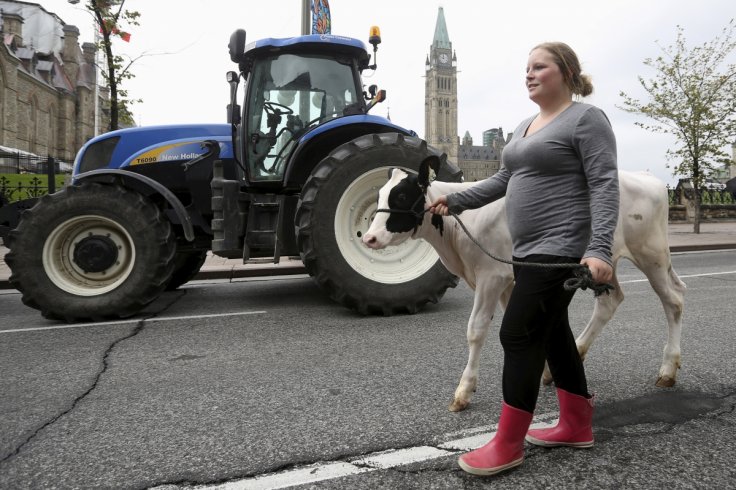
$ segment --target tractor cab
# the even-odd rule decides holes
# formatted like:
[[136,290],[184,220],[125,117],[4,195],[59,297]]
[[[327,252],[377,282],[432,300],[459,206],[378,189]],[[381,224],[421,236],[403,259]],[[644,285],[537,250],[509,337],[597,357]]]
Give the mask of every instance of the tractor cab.
[[242,155],[252,181],[282,179],[286,160],[301,138],[311,129],[329,120],[351,114],[363,114],[364,106],[354,72],[354,65],[347,60],[332,59],[317,55],[283,53],[265,57],[256,63],[248,84],[245,114],[246,128],[246,150]]
[[[289,159],[305,136],[319,125],[345,116],[366,114],[369,108],[363,95],[360,72],[367,67],[370,58],[363,43],[354,39],[329,35],[310,35],[284,39],[266,39],[245,45],[245,31],[239,30],[232,35],[230,42],[230,58],[240,66],[239,76],[231,72],[228,78],[231,85],[231,103],[228,109],[228,119],[232,123],[237,158],[246,174],[245,179],[253,184],[282,181]],[[237,85],[240,78],[246,80],[243,108],[237,104]]]

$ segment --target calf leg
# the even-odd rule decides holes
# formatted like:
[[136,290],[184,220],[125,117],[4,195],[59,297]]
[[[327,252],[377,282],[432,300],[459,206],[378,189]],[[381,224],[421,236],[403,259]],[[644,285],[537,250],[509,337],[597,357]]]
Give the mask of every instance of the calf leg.
[[[593,314],[587,325],[577,338],[576,342],[581,359],[584,360],[590,347],[595,339],[600,333],[605,325],[610,321],[618,307],[624,299],[624,295],[619,284],[614,264],[614,270],[611,282],[614,288],[609,294],[603,294],[597,297],[595,302]],[[545,366],[542,380],[545,385],[551,384],[553,380],[550,372],[548,366]]]
[[[640,268],[645,274],[654,290],[661,300],[665,313],[668,325],[668,337],[664,348],[663,359],[656,384],[660,387],[671,387],[675,384],[677,371],[680,366],[681,360],[680,344],[682,325],[682,316],[684,309],[684,295],[686,288],[685,284],[680,280],[673,268],[668,253],[666,257],[660,257],[661,260],[648,261]],[[659,264],[667,264],[666,267]]]
[[468,361],[455,392],[453,400],[449,407],[450,411],[455,412],[464,410],[469,404],[471,398],[477,387],[480,353],[488,333],[493,315],[503,290],[507,288],[497,280],[484,280],[476,286],[473,308],[467,326],[467,339],[469,351]]

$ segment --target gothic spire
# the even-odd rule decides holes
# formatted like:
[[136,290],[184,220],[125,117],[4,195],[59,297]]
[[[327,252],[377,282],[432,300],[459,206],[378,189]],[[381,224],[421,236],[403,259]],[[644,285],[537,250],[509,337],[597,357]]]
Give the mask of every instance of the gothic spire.
[[434,36],[433,43],[433,48],[439,48],[450,49],[452,48],[447,29],[444,14],[443,7],[439,7]]

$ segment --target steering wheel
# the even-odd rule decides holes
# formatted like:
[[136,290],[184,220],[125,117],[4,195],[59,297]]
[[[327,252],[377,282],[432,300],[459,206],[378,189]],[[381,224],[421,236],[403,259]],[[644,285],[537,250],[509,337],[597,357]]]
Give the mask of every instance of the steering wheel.
[[[264,108],[265,112],[269,115],[286,115],[293,114],[293,110],[289,107],[272,101],[268,101],[264,103]],[[284,112],[278,109],[284,109]]]

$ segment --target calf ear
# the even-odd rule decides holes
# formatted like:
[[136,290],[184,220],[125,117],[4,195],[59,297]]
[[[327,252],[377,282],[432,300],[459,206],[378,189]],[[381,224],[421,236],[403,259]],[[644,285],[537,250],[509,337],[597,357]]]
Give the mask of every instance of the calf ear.
[[418,179],[419,184],[423,187],[427,187],[429,184],[429,171],[430,167],[435,173],[435,176],[439,172],[440,162],[439,158],[433,155],[431,155],[424,159],[420,164],[419,170]]
[[388,180],[391,180],[393,172],[394,172],[395,168],[390,168],[388,172]]

